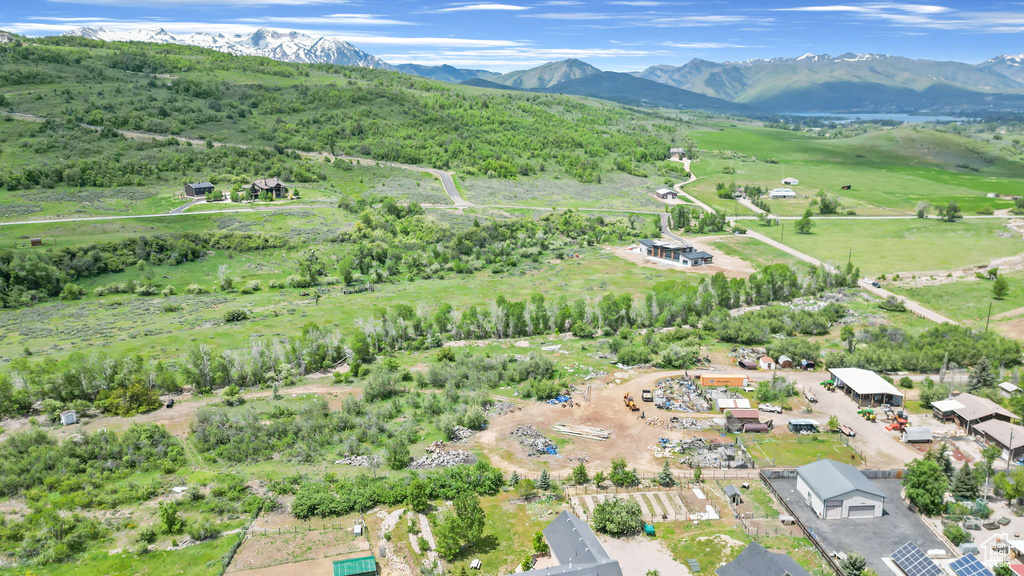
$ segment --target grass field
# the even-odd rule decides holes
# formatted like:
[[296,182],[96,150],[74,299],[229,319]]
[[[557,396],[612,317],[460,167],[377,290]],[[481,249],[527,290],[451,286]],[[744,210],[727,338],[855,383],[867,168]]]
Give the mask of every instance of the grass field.
[[[714,241],[713,246],[728,255],[735,256],[752,263],[756,267],[774,264],[785,264],[800,267],[810,267],[808,264],[781,250],[753,238],[740,235],[736,235]],[[763,228],[757,227],[756,231],[763,231]]]
[[993,281],[972,278],[937,285],[908,287],[893,283],[888,284],[886,288],[896,293],[904,295],[957,321],[962,322],[977,328],[983,328],[989,313],[990,304],[994,323],[1017,316],[1024,312],[1013,313],[1024,306],[1024,272],[1014,272],[1005,275],[1010,285],[1009,295],[1001,300],[995,300],[992,293]]
[[[704,178],[689,191],[705,200],[713,196],[716,182],[734,182],[771,188],[780,187],[783,177],[797,177],[801,183],[793,190],[811,198],[819,189],[837,195],[848,207],[866,216],[894,211],[914,212],[919,201],[942,205],[954,199],[965,212],[973,212],[984,206],[1007,208],[1013,204],[1008,200],[987,198],[986,193],[1016,194],[1016,181],[1024,175],[1024,163],[1008,157],[1002,147],[978,140],[920,127],[881,130],[850,138],[826,139],[803,133],[748,126],[725,126],[723,130],[692,133],[704,155],[693,166],[695,174]],[[808,199],[773,203],[773,211],[782,215],[795,215],[807,208]],[[733,213],[732,201],[720,201]],[[735,174],[722,173],[726,167],[733,169]],[[845,185],[851,185],[851,190],[840,190]]]
[[[461,192],[468,201],[482,205],[510,205],[530,207],[587,208],[603,208],[629,210],[663,211],[665,205],[654,199],[650,194],[659,188],[664,187],[663,177],[642,178],[619,172],[611,172],[602,176],[602,182],[598,184],[583,183],[567,178],[541,176],[518,180],[478,177],[461,177]],[[677,181],[684,179],[680,175]]]
[[952,224],[933,219],[902,219],[898,220],[816,220],[811,234],[803,235],[796,233],[791,221],[770,228],[756,227],[756,231],[824,261],[845,264],[852,251],[852,261],[867,276],[913,271],[930,272],[985,264],[994,259],[1011,256],[1024,251],[1024,245],[1018,235],[1008,230],[1003,220],[965,220]]
[[218,576],[222,569],[222,558],[237,540],[237,535],[231,535],[176,551],[157,551],[142,555],[127,553],[109,555],[105,552],[97,552],[76,563],[54,564],[38,567],[5,569],[0,567],[0,576],[106,576],[116,574],[173,574],[183,576]]
[[752,435],[740,435],[751,456],[757,460],[768,461],[775,467],[794,467],[823,458],[828,458],[857,465],[861,463],[859,456],[849,447],[838,440],[838,436],[828,433],[803,435],[793,438],[781,438]]

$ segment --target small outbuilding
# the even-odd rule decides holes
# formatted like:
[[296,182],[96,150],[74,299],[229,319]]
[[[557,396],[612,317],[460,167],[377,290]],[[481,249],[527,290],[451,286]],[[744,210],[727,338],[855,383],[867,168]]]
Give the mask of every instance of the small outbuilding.
[[971,431],[974,435],[982,437],[987,443],[999,446],[1002,451],[1001,457],[1016,461],[1024,457],[1024,427],[999,420],[992,419],[973,426]]
[[751,542],[740,554],[736,559],[716,569],[715,576],[809,576],[811,575],[787,554],[770,552],[757,542]]
[[763,356],[758,359],[758,365],[759,369],[770,370],[775,370],[776,366],[775,360],[768,356]]
[[195,183],[190,183],[185,185],[184,190],[185,195],[189,197],[196,197],[205,196],[206,194],[214,191],[215,187],[212,183],[206,182],[197,182]]
[[744,398],[720,398],[716,400],[716,408],[721,412],[737,410],[748,410],[751,406],[750,401]]
[[743,433],[762,433],[766,434],[770,432],[771,428],[769,424],[757,422],[748,422],[743,425]]
[[758,364],[752,360],[745,359],[743,360],[739,360],[737,364],[741,368],[747,370],[758,370]]
[[730,503],[734,505],[738,505],[743,502],[741,492],[733,485],[730,484],[725,486],[724,492]]
[[791,358],[782,354],[778,359],[777,367],[781,369],[789,369],[793,368],[793,362]]
[[678,193],[674,190],[666,188],[663,188],[656,191],[655,194],[659,199],[678,199]]
[[333,576],[375,576],[377,573],[376,559],[371,553],[370,555],[361,557],[339,560],[333,562]]
[[885,494],[868,479],[861,471],[850,465],[828,459],[824,459],[797,468],[797,491],[816,514],[825,519],[882,517],[883,513]]
[[1016,385],[1008,381],[998,384],[998,386],[1000,393],[1003,397],[1008,398],[1020,392],[1020,388]]
[[784,178],[781,182],[783,185],[790,186],[796,186],[800,183],[798,179],[796,178],[790,177],[786,177],[788,178]]
[[43,245],[42,239],[40,238],[30,238],[30,246],[33,247],[39,247]]
[[820,431],[820,425],[817,421],[810,419],[788,419],[788,428],[791,432],[798,433],[816,433]]
[[816,369],[816,364],[815,360],[811,359],[803,359],[800,361],[801,369],[805,371],[812,370]]
[[65,410],[59,414],[60,423],[64,426],[72,425],[77,423],[77,413],[73,410]]
[[786,188],[777,188],[769,191],[768,195],[770,199],[791,199],[796,198],[796,194],[793,190]]

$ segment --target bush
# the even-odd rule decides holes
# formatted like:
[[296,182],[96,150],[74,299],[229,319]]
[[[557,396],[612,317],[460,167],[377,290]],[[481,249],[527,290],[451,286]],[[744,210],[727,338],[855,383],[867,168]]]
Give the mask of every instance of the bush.
[[60,299],[65,300],[74,300],[81,299],[84,294],[84,290],[76,284],[72,283],[66,283],[60,294]]
[[594,509],[593,520],[594,529],[612,535],[620,535],[637,533],[643,529],[642,511],[639,502],[631,499],[627,500],[615,497],[611,497],[598,504]]
[[220,532],[207,518],[190,524],[186,532],[194,541],[201,541],[213,539],[220,536]]
[[243,294],[252,294],[261,290],[262,288],[261,282],[257,280],[253,280],[246,283],[239,291]]
[[903,301],[895,296],[889,296],[883,302],[879,303],[879,307],[884,310],[894,312],[905,312],[906,308]]
[[225,322],[229,323],[243,321],[248,319],[248,312],[242,309],[235,309],[225,312],[224,318]]
[[160,293],[162,296],[167,297],[174,295],[176,293],[176,289],[172,286],[166,286]]
[[963,543],[971,541],[971,535],[958,524],[947,524],[943,529],[944,534],[954,545],[958,546]]
[[209,290],[195,283],[191,283],[185,290],[185,294],[196,295],[208,294]]

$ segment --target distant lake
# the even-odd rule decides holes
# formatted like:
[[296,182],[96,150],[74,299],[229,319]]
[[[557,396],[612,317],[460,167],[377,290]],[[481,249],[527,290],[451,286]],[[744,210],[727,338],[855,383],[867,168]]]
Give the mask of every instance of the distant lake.
[[947,116],[914,115],[902,113],[867,113],[859,114],[837,113],[786,113],[781,115],[792,116],[813,117],[833,120],[838,123],[845,123],[859,120],[864,121],[892,121],[916,123],[933,122],[956,122],[973,120],[970,118]]

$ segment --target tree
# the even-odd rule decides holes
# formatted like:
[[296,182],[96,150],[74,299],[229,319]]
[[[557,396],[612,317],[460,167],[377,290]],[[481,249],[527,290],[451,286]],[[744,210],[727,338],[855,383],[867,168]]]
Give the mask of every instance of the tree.
[[944,534],[954,545],[958,546],[963,543],[972,541],[969,533],[960,526],[956,524],[947,524],[943,529]]
[[522,479],[517,483],[515,487],[517,495],[524,501],[528,501],[536,495],[536,487],[534,481],[530,479]]
[[535,562],[533,556],[530,554],[526,554],[524,558],[521,563],[521,567],[524,572],[532,570],[534,566]]
[[406,468],[412,460],[408,445],[404,440],[397,438],[392,440],[385,445],[385,460],[388,466],[393,470],[400,470]]
[[602,484],[607,480],[605,473],[602,471],[598,471],[594,476],[593,480],[596,486],[600,489]]
[[662,470],[659,472],[657,480],[659,485],[663,487],[670,487],[675,486],[676,482],[670,469],[668,460],[665,460]]
[[630,470],[626,470],[626,462],[624,458],[619,457],[612,461],[612,468],[607,478],[616,486],[621,487],[628,487],[635,486],[639,484],[638,474],[636,469]]
[[997,473],[994,479],[994,486],[1002,493],[1008,504],[1011,504],[1024,496],[1024,468],[1020,467],[1016,467],[1012,472],[1001,472]]
[[468,544],[472,544],[482,536],[486,521],[485,513],[480,504],[479,496],[475,492],[464,491],[457,495],[453,503],[463,541]]
[[315,250],[310,250],[304,258],[299,263],[300,274],[312,285],[317,283],[320,277],[325,271],[325,265],[320,259]]
[[946,207],[940,207],[937,212],[943,222],[948,222],[952,223],[962,218],[961,210],[956,202],[951,200]]
[[594,509],[592,521],[594,528],[601,532],[613,535],[630,534],[638,532],[643,528],[642,511],[638,501],[631,499],[627,500],[614,497],[605,500],[598,504]]
[[1009,285],[1005,276],[1000,275],[995,278],[992,289],[994,298],[998,300],[1005,299],[1009,293]]
[[435,537],[436,551],[440,557],[450,560],[458,553],[462,546],[462,542],[459,536],[459,530],[458,521],[456,517],[453,513],[449,513],[432,522],[432,533]]
[[990,389],[996,385],[996,378],[992,369],[991,363],[987,357],[983,356],[976,365],[972,368],[967,381],[967,390],[973,393],[981,390]]
[[844,325],[840,331],[840,339],[847,344],[847,350],[852,354],[855,350],[855,344],[856,330],[851,325]]
[[702,477],[702,469],[699,464],[694,467],[693,477],[694,483],[699,484],[703,482]]
[[538,482],[536,483],[536,487],[540,490],[545,491],[550,490],[551,486],[550,476],[548,470],[545,468],[540,475]]
[[589,480],[589,476],[585,464],[581,462],[575,467],[572,470],[570,478],[571,483],[575,485],[585,485]]
[[509,486],[513,488],[517,487],[520,481],[520,478],[517,471],[513,471],[509,479]]
[[417,478],[410,482],[407,488],[407,495],[406,504],[412,510],[417,513],[423,513],[428,509],[429,505],[427,490],[427,485],[421,480]]
[[1007,563],[1003,563],[996,566],[994,570],[994,576],[1014,576],[1014,573]]
[[802,218],[793,223],[798,234],[810,234],[815,223],[811,219],[812,214],[810,210],[806,210]]
[[866,558],[858,553],[850,552],[844,559],[840,560],[839,565],[843,573],[847,576],[861,576],[866,568]]
[[928,212],[931,207],[927,202],[922,201],[917,204],[916,211],[916,217],[922,219],[927,217]]
[[169,534],[178,534],[182,532],[184,528],[184,522],[178,513],[178,508],[176,503],[172,501],[167,501],[159,503],[158,513],[166,533]]
[[532,542],[534,553],[546,555],[550,552],[549,546],[544,537],[543,532],[539,531],[534,533]]
[[947,479],[951,481],[955,475],[956,471],[951,459],[948,446],[943,443],[925,453],[924,459],[932,461],[939,465],[940,469]]
[[985,447],[981,453],[982,457],[982,461],[976,469],[976,473],[980,478],[982,482],[993,474],[993,464],[997,458],[1001,457],[1001,449],[998,445],[993,443]]
[[944,509],[943,498],[949,481],[941,468],[935,461],[927,459],[915,459],[908,466],[903,481],[908,500],[916,506],[922,513],[931,516],[941,513]]
[[830,430],[837,430],[841,424],[837,415],[832,415],[828,420],[827,425]]
[[969,500],[975,500],[978,496],[978,483],[969,463],[965,463],[956,473],[951,488],[951,492],[954,497]]

